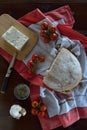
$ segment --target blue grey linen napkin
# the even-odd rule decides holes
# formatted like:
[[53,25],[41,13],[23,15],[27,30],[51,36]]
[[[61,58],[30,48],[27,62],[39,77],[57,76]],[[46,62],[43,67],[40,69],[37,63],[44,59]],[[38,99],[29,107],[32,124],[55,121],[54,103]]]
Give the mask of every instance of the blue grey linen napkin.
[[[81,65],[82,71],[82,77],[81,84],[83,85],[78,85],[72,92],[70,96],[68,98],[64,97],[63,99],[60,99],[58,95],[53,91],[49,90],[46,88],[41,87],[40,90],[40,95],[44,103],[47,107],[48,116],[51,118],[52,117],[58,115],[64,114],[68,112],[74,108],[81,107],[87,107],[87,58],[84,47],[82,45],[80,42],[81,41],[73,40],[73,41],[66,37],[62,36],[60,40],[61,40],[61,43],[63,42],[64,44],[64,40],[66,41],[64,45],[65,48],[67,48],[71,46],[70,51],[72,51],[77,57]],[[59,44],[60,43],[59,40],[57,44]],[[61,46],[63,47],[63,43]]]
[[43,101],[47,108],[47,110],[49,117],[53,117],[54,115],[59,114],[60,110],[59,102],[57,98],[55,97],[54,92],[42,87],[40,87],[40,95]]

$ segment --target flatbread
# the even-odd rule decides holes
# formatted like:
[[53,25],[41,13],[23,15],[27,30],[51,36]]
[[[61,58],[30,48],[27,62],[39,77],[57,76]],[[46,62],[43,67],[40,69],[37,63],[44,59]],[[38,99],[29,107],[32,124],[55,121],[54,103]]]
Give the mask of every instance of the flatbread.
[[50,88],[56,91],[63,92],[68,90],[72,91],[70,90],[72,89],[78,85],[82,78],[82,71],[81,66],[78,60],[75,56],[74,54],[73,54],[68,50],[64,48],[62,48],[59,53],[58,53],[51,66],[49,70],[46,71],[46,74],[43,79],[44,84],[45,84]]

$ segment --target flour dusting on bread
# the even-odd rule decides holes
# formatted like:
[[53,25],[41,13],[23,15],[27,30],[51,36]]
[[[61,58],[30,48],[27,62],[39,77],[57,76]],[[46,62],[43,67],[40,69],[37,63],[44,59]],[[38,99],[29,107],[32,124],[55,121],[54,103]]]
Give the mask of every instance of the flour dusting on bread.
[[67,90],[70,90],[77,86],[81,80],[82,78],[82,71],[81,66],[77,58],[68,50],[64,48],[62,48],[59,53],[58,53],[51,66],[49,70],[46,71],[46,75],[44,77],[43,82],[49,87],[57,91],[61,91],[60,92]]

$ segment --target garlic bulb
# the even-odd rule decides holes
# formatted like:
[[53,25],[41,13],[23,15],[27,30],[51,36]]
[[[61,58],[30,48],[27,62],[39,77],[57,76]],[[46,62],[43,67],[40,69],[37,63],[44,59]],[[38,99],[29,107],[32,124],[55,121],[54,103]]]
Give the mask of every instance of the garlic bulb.
[[20,119],[21,116],[25,116],[26,114],[26,110],[19,105],[15,104],[13,105],[12,105],[9,112],[12,117],[18,119]]

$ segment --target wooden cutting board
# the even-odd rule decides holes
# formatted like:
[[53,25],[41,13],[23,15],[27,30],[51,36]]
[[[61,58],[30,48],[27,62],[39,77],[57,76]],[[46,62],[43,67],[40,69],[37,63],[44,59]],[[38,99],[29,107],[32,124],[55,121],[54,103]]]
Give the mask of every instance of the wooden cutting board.
[[[4,14],[0,16],[0,47],[2,48],[7,52],[13,56],[14,53],[17,53],[17,59],[19,60],[23,60],[31,51],[37,43],[38,38],[36,33],[30,29],[26,27],[20,23],[15,19],[9,15],[8,14]],[[29,40],[25,45],[20,51],[16,49],[5,41],[1,36],[8,30],[11,26],[13,26],[17,28],[18,30],[24,34],[29,37]]]

